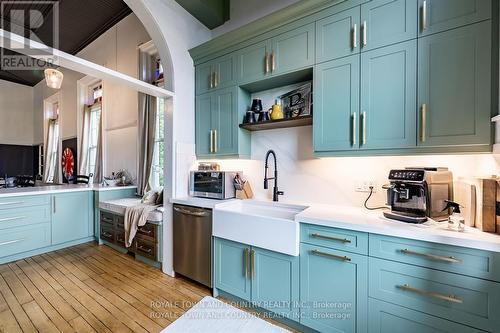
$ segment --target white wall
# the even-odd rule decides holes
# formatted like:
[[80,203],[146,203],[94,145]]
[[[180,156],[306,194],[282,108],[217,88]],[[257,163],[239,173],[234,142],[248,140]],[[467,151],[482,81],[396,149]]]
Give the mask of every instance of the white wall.
[[[136,91],[120,85],[104,81],[103,86],[104,91],[103,106],[103,135],[105,176],[120,169],[126,169],[136,178],[137,172],[137,137],[138,95]],[[137,46],[151,39],[141,23],[133,13],[115,25],[77,54],[77,56],[90,61],[136,78],[138,77],[138,53]],[[76,137],[79,130],[77,93],[77,82],[83,75],[63,68],[64,78],[63,85],[61,89],[62,101],[62,107],[60,111],[61,133],[61,139]],[[35,86],[34,91],[35,125],[34,133],[36,143],[43,143],[43,100],[58,91],[47,87],[44,80]]]
[[33,90],[31,87],[2,80],[0,80],[0,144],[33,145],[33,106],[32,102],[33,94]]
[[244,0],[230,0],[230,19],[222,25],[212,30],[213,37],[216,37],[238,28],[269,14],[284,8],[298,1],[299,0],[250,0],[252,1]]
[[[264,200],[272,200],[272,185],[269,190],[263,190],[264,168],[264,160],[267,150],[272,149],[277,153],[279,177],[279,189],[285,192],[284,196],[280,197],[280,201],[322,203],[355,206],[361,206],[366,198],[368,193],[355,192],[355,187],[359,181],[372,180],[377,183],[377,191],[369,202],[373,205],[379,205],[385,203],[385,191],[380,188],[383,184],[387,183],[387,177],[390,169],[417,166],[433,166],[448,167],[454,174],[455,178],[462,177],[500,175],[500,155],[486,154],[452,155],[351,157],[314,158],[312,144],[312,126],[304,127],[252,132],[251,147],[252,151],[250,160],[216,160],[221,166],[223,170],[234,171],[243,171],[245,175],[251,182],[256,198]],[[285,87],[252,94],[252,98],[262,98],[264,109],[268,108],[273,104],[276,97],[295,88],[300,84]]]

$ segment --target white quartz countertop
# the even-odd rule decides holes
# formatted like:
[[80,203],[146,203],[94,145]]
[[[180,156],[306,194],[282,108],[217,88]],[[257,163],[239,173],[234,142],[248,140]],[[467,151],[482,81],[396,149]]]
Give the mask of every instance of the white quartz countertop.
[[[295,216],[295,222],[304,223],[384,235],[464,247],[495,252],[500,252],[500,235],[483,232],[475,228],[467,227],[464,232],[458,232],[447,229],[447,222],[436,222],[431,220],[423,224],[412,224],[388,219],[384,217],[381,210],[370,211],[360,207],[342,206],[311,203],[313,204],[304,204],[307,208]],[[237,199],[225,200],[219,200],[187,197],[178,199],[171,199],[171,203],[181,204],[212,209],[225,208],[224,204]]]
[[170,199],[170,203],[177,204],[185,205],[204,208],[213,209],[218,205],[221,204],[229,202],[237,199],[218,200],[216,199],[197,198],[195,197],[186,197],[182,198],[176,198]]
[[0,189],[0,198],[33,195],[42,195],[60,193],[71,192],[94,191],[104,191],[126,189],[136,188],[136,186],[106,186],[98,185],[68,184],[62,185],[42,186],[19,188]]
[[358,231],[370,233],[445,244],[490,251],[496,252],[500,252],[500,235],[483,232],[475,228],[467,227],[464,232],[458,232],[447,229],[447,222],[438,222],[430,221],[423,224],[412,224],[388,219],[383,216],[382,211],[369,211],[363,208],[330,205],[314,204],[297,215],[295,219],[297,222]]

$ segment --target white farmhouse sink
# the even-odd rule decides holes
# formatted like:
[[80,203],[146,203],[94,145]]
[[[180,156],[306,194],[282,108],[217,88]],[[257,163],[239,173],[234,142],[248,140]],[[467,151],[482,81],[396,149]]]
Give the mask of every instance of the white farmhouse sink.
[[217,205],[213,212],[213,236],[222,238],[282,253],[294,256],[299,256],[299,223],[295,221],[295,216],[307,208],[306,206],[291,205],[278,203],[265,202],[250,200],[236,200],[228,203]]

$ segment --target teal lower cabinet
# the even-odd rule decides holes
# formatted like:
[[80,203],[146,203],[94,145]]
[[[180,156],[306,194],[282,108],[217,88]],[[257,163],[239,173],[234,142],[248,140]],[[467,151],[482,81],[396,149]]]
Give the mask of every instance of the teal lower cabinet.
[[282,317],[298,321],[299,283],[299,257],[290,256],[215,237],[214,245],[215,249],[215,281],[214,285],[217,290],[233,295],[239,298],[250,302],[255,306],[272,312]]
[[93,232],[93,226],[92,221],[93,213],[91,208],[92,202],[92,191],[79,192],[55,194],[52,198],[53,209],[52,220],[52,245],[59,244],[76,240],[92,236]]
[[18,227],[1,230],[0,237],[0,263],[8,262],[10,260],[4,260],[3,257],[7,257],[12,255],[37,249],[43,247],[51,246],[51,228],[50,223],[41,223],[28,226]]
[[477,330],[470,327],[415,311],[407,308],[384,302],[370,298],[368,302],[369,304],[369,333],[447,333],[479,333],[484,331]]
[[489,331],[497,331],[500,327],[500,317],[498,313],[500,306],[500,284],[491,281],[435,270],[370,257],[369,265],[370,269],[369,290],[370,297],[405,307],[414,310],[472,327]]
[[368,292],[367,288],[368,270],[368,260],[367,256],[306,244],[301,244],[300,253],[300,286],[301,324],[323,332],[367,332],[367,304]]

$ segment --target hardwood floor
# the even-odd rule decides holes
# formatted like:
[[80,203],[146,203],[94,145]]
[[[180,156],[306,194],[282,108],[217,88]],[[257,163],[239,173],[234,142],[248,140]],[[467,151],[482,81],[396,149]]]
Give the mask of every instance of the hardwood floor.
[[82,245],[41,255],[0,266],[0,332],[155,332],[159,332],[205,296],[210,294],[209,290],[185,279],[168,277],[159,271],[134,260],[105,246],[98,246],[92,242]]
[[[57,332],[159,332],[183,314],[205,296],[211,295],[209,289],[183,278],[172,278],[155,269],[137,261],[106,246],[99,246],[93,242],[29,258],[0,266],[0,332],[46,332],[50,333]],[[263,319],[290,330],[290,328],[267,318]],[[257,312],[249,311],[258,316]]]

